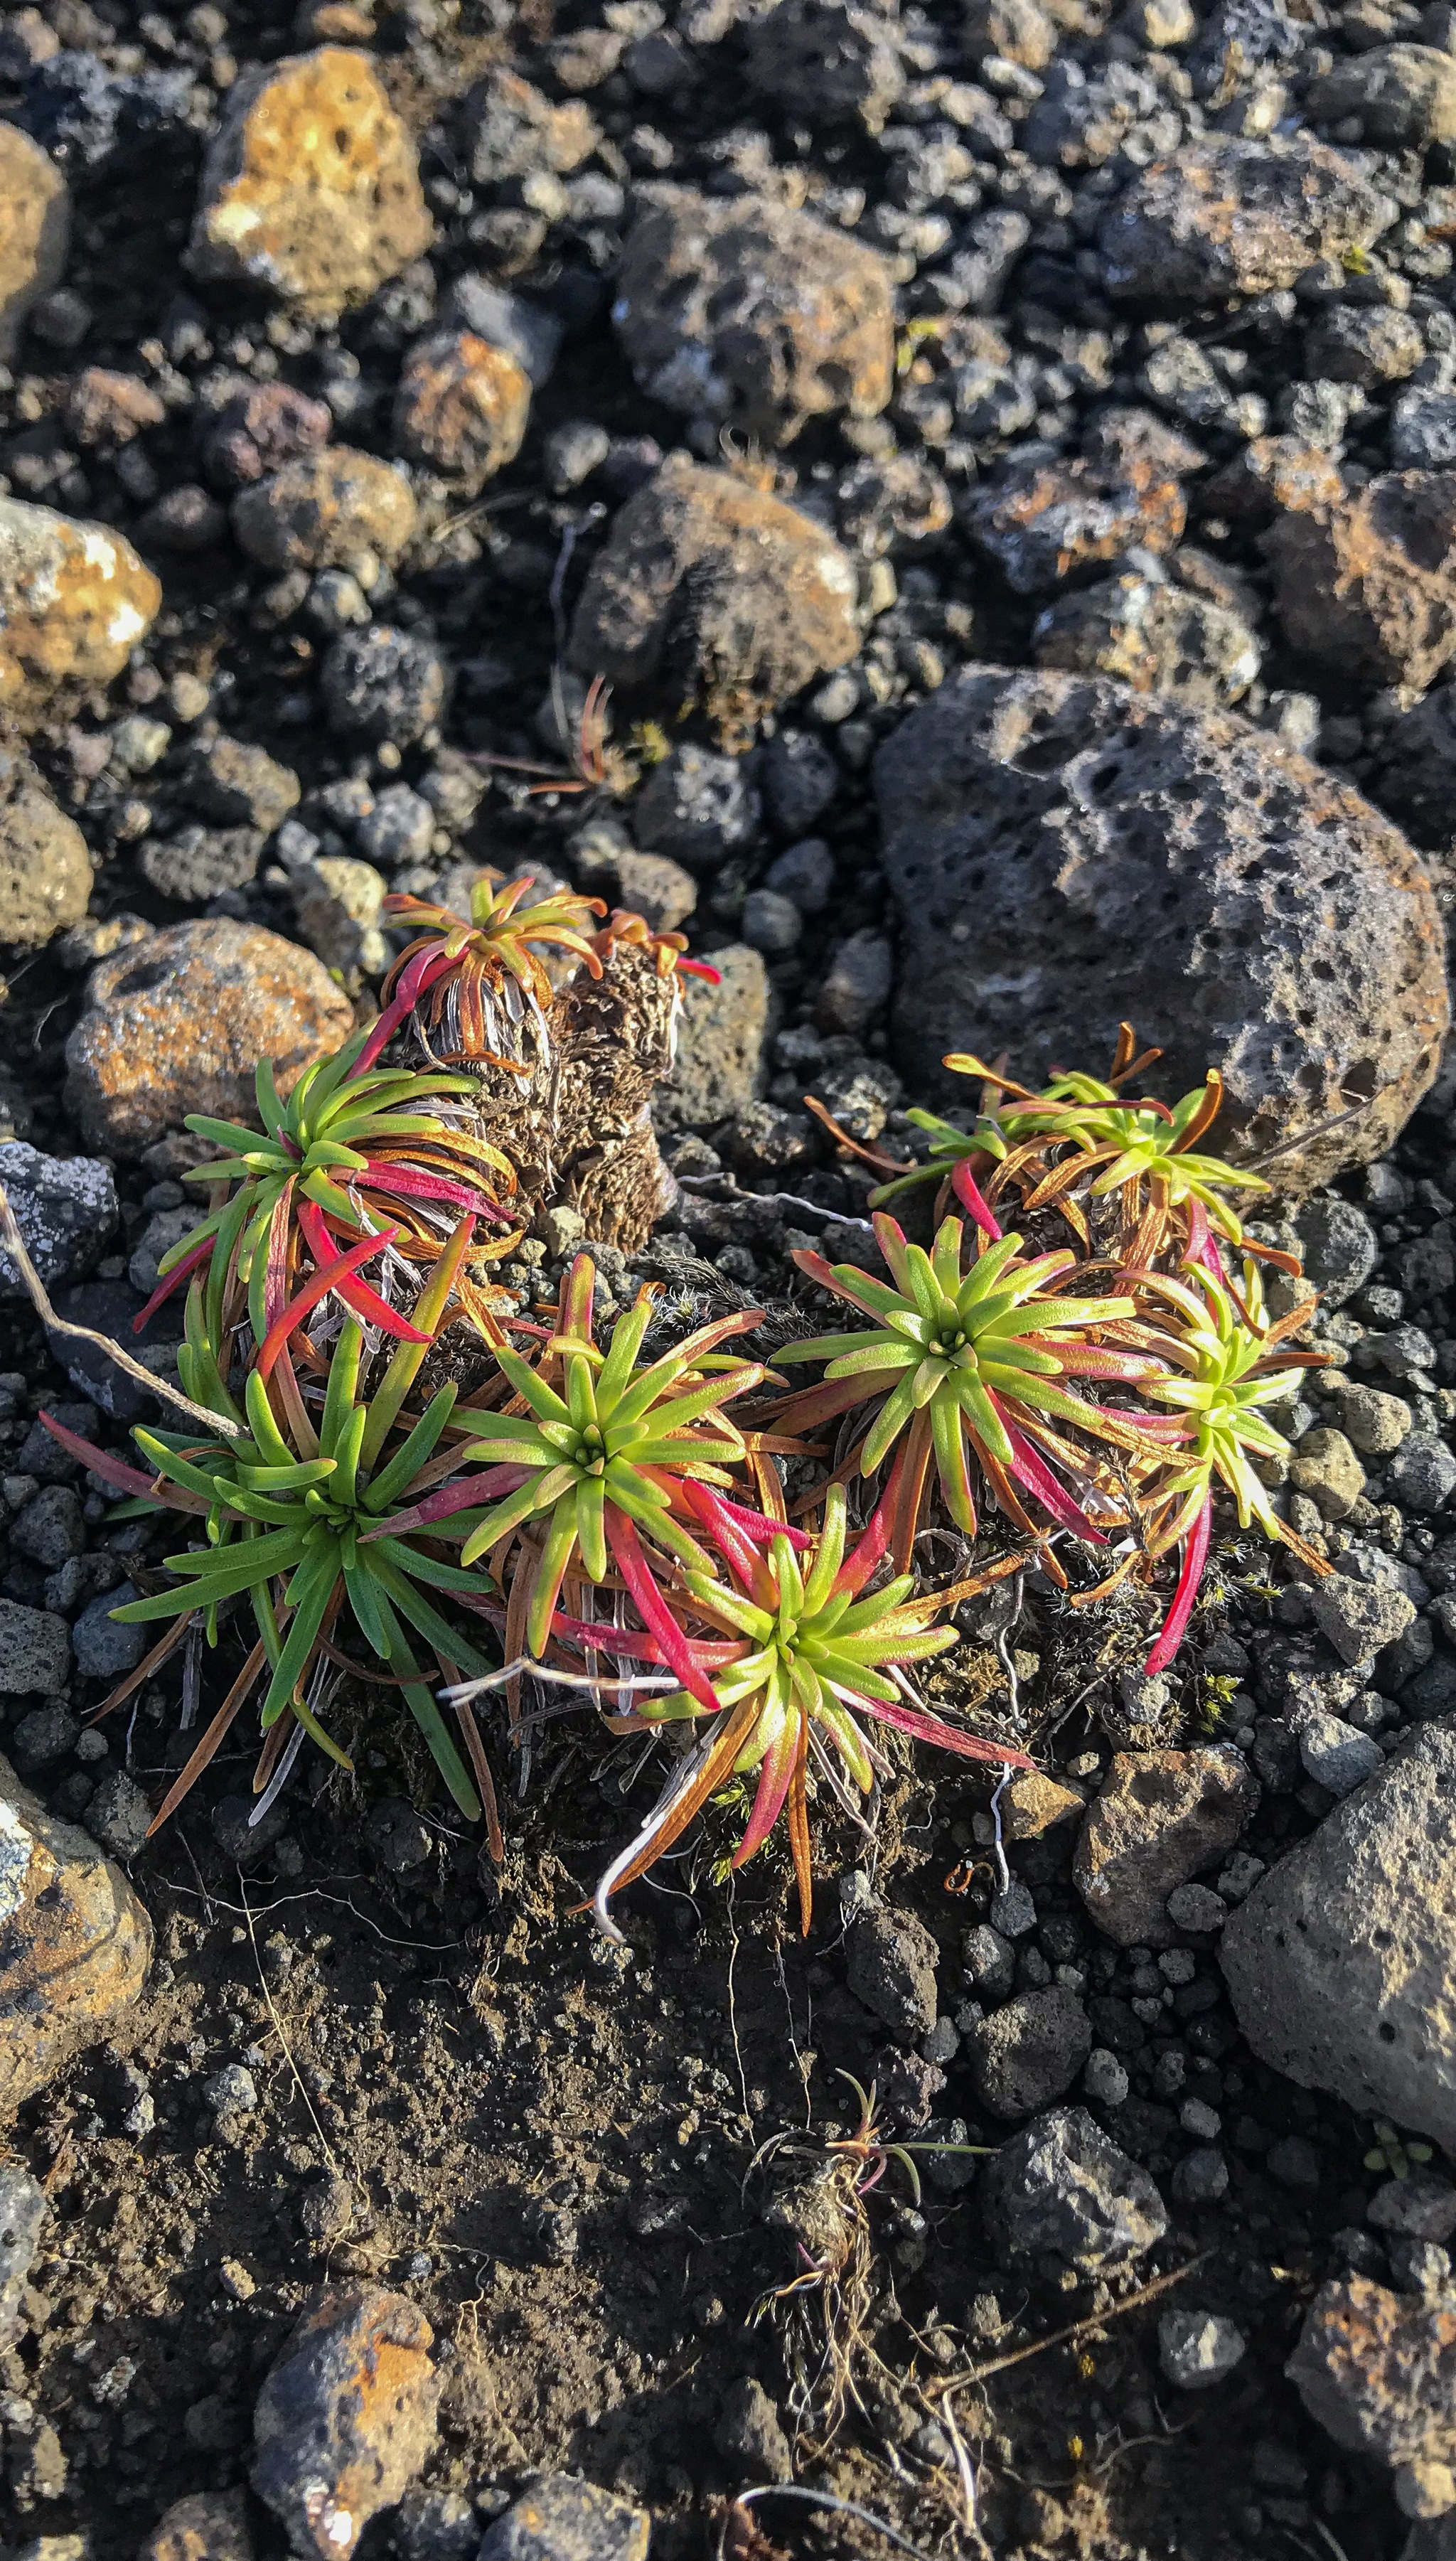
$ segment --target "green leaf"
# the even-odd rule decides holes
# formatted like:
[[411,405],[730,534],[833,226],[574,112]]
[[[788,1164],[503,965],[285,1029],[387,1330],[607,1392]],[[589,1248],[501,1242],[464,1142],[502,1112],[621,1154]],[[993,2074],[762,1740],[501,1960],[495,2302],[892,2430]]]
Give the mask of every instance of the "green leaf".
[[365,1509],[377,1514],[383,1512],[409,1484],[413,1476],[433,1453],[456,1402],[457,1388],[449,1382],[436,1393],[426,1410],[396,1452],[370,1484],[364,1498]]

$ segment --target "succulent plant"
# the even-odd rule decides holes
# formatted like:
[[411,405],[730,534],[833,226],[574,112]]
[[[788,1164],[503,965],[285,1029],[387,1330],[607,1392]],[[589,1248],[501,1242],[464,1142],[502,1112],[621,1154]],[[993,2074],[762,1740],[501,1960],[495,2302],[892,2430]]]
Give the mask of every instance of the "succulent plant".
[[[1156,1360],[1101,1338],[1138,1315],[1132,1296],[1062,1297],[1054,1285],[1075,1268],[1069,1251],[1021,1260],[1022,1238],[1014,1233],[986,1246],[965,1271],[961,1220],[943,1220],[929,1256],[882,1212],[873,1225],[892,1282],[882,1282],[853,1265],[830,1266],[816,1253],[799,1250],[793,1260],[818,1285],[873,1317],[873,1329],[794,1341],[777,1356],[785,1363],[827,1362],[825,1384],[792,1396],[778,1414],[781,1427],[799,1431],[883,1396],[859,1447],[860,1471],[868,1477],[896,1450],[888,1499],[893,1521],[892,1551],[901,1570],[909,1563],[932,1458],[949,1516],[971,1538],[980,1525],[973,1468],[1004,1514],[1022,1530],[1037,1533],[1023,1495],[1054,1524],[1091,1540],[1103,1533],[1061,1478],[1086,1476],[1093,1461],[1054,1428],[1063,1424],[1128,1450],[1139,1446],[1131,1418],[1089,1403],[1066,1384],[1081,1375],[1134,1385],[1156,1375]],[[1088,1482],[1085,1492],[1109,1518],[1120,1508]]]
[[161,1302],[194,1274],[204,1278],[206,1324],[215,1344],[224,1341],[235,1283],[244,1291],[254,1343],[262,1346],[306,1269],[333,1274],[327,1284],[360,1319],[402,1339],[410,1339],[410,1317],[362,1278],[362,1268],[393,1249],[412,1260],[432,1260],[462,1213],[509,1230],[508,1199],[517,1179],[508,1160],[451,1112],[451,1099],[473,1092],[469,1079],[451,1074],[363,1070],[369,1035],[361,1032],[331,1057],[307,1067],[283,1103],[267,1061],[254,1071],[261,1131],[206,1115],[189,1115],[187,1127],[225,1152],[185,1178],[226,1189],[226,1196],[162,1259],[159,1285],[135,1321],[138,1330]]
[[1252,1263],[1244,1267],[1242,1297],[1205,1262],[1189,1262],[1185,1280],[1162,1274],[1140,1276],[1140,1286],[1163,1310],[1164,1322],[1146,1333],[1164,1367],[1140,1391],[1179,1420],[1144,1479],[1146,1557],[1152,1559],[1181,1544],[1182,1564],[1174,1598],[1144,1669],[1149,1676],[1168,1668],[1186,1630],[1207,1562],[1213,1524],[1213,1494],[1216,1482],[1232,1495],[1240,1528],[1257,1525],[1268,1539],[1288,1545],[1319,1574],[1331,1570],[1277,1515],[1256,1469],[1257,1459],[1287,1459],[1290,1448],[1261,1409],[1288,1396],[1291,1370],[1321,1365],[1326,1356],[1309,1349],[1287,1348],[1288,1338],[1306,1323],[1310,1309],[1303,1303],[1273,1322],[1266,1315],[1260,1279]]
[[385,900],[385,912],[394,922],[422,929],[394,964],[385,981],[383,1011],[370,1032],[366,1063],[371,1063],[409,1016],[417,1015],[426,1052],[436,1040],[443,1059],[488,1063],[520,1075],[530,1072],[522,1047],[526,1026],[533,1027],[542,1058],[551,1052],[546,1016],[553,988],[538,946],[551,946],[569,952],[596,976],[602,967],[589,934],[591,918],[605,915],[604,902],[564,890],[524,905],[536,883],[530,876],[507,882],[488,870],[473,884],[469,920],[443,907],[398,893]]
[[[308,1690],[323,1665],[340,1660],[335,1634],[346,1611],[371,1654],[398,1684],[458,1806],[474,1820],[482,1810],[480,1797],[445,1724],[413,1645],[421,1636],[445,1674],[489,1668],[475,1644],[442,1616],[433,1594],[480,1601],[486,1580],[438,1555],[438,1535],[397,1526],[391,1515],[433,1479],[432,1464],[457,1400],[454,1385],[442,1386],[416,1418],[401,1411],[423,1353],[412,1340],[397,1348],[372,1398],[359,1393],[364,1332],[349,1316],[338,1335],[312,1412],[300,1401],[293,1415],[276,1407],[261,1364],[248,1373],[243,1392],[244,1431],[210,1444],[197,1437],[138,1427],[132,1436],[150,1473],[125,1465],[45,1416],[53,1435],[125,1496],[119,1515],[168,1510],[192,1517],[205,1541],[167,1556],[170,1586],[113,1612],[123,1622],[200,1622],[215,1644],[223,1612],[237,1601],[249,1610],[258,1639],[249,1660],[264,1685],[259,1717],[263,1734],[290,1717],[337,1763],[353,1766],[315,1714]],[[432,1277],[421,1344],[427,1344],[454,1276],[447,1256]],[[213,1387],[220,1422],[235,1424],[239,1410],[230,1396]],[[466,1737],[478,1772],[482,1758],[472,1722]],[[456,1533],[471,1526],[468,1512],[451,1524]],[[210,1383],[194,1360],[193,1384]]]

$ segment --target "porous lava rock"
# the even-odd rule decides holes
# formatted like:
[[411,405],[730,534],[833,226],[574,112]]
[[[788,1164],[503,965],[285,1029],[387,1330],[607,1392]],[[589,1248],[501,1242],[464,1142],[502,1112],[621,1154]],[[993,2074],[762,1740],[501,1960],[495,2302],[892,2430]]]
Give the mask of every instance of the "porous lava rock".
[[612,318],[619,338],[643,393],[685,414],[729,421],[766,441],[788,442],[808,419],[840,412],[865,420],[886,409],[893,388],[893,278],[881,253],[771,196],[714,198],[674,187],[643,211],[625,243]]
[[1261,1878],[1223,1927],[1220,1958],[1238,2025],[1257,2056],[1304,2087],[1332,2092],[1365,2117],[1382,2117],[1452,2146],[1456,2134],[1456,1725],[1444,1718],[1417,1729],[1399,1752]]
[[67,1104],[87,1141],[110,1155],[137,1151],[178,1126],[190,1111],[250,1120],[254,1108],[254,1069],[259,1058],[272,1060],[279,1092],[286,1096],[307,1064],[338,1046],[352,1029],[353,1009],[315,955],[265,930],[219,918],[196,920],[165,929],[98,965],[87,984],[84,1006],[67,1044]]
[[399,450],[473,495],[520,450],[529,418],[532,382],[516,356],[466,329],[436,331],[412,347],[401,377],[394,410],[395,444]]
[[1160,306],[1215,304],[1235,295],[1286,289],[1313,262],[1367,249],[1397,216],[1398,208],[1338,152],[1302,134],[1252,138],[1232,135],[1202,136],[1136,174],[1102,221],[1097,242],[1105,287],[1114,299]]
[[143,1986],[152,1952],[152,1929],[144,1908],[123,1875],[78,1825],[53,1817],[0,1758],[0,2113],[8,2117],[23,2100],[48,2083],[74,2053],[116,2032]]
[[1354,790],[1232,715],[1201,714],[1095,679],[973,667],[903,720],[876,760],[886,870],[901,923],[894,1031],[900,1064],[916,1087],[964,1102],[966,1085],[939,1072],[946,1051],[1009,1052],[1024,1079],[1112,1052],[1120,1019],[1164,1047],[1159,1086],[1176,1097],[1219,1067],[1227,1096],[1213,1143],[1244,1160],[1280,1146],[1268,1176],[1293,1193],[1382,1154],[1434,1078],[1448,1016],[1439,915],[1429,882],[1407,842]]
[[1275,607],[1290,645],[1301,656],[1340,681],[1424,690],[1456,649],[1456,475],[1445,471],[1409,471],[1379,475],[1346,500],[1277,517],[1261,545],[1273,571]]
[[318,2289],[306,2302],[301,2317],[268,2372],[254,2408],[252,2487],[285,2527],[292,2550],[328,2561],[349,2561],[370,2518],[397,2502],[434,2448],[439,2381],[427,2354],[434,2337],[427,2319],[407,2298],[370,2285],[346,2284]]
[[66,181],[46,151],[15,126],[0,121],[0,362],[9,363],[15,355],[26,316],[37,300],[61,281],[68,254],[71,224],[70,196]]
[[0,496],[0,715],[26,720],[65,688],[108,684],[152,625],[161,602],[161,585],[125,539],[105,525],[79,521],[51,509]]
[[52,798],[34,768],[23,758],[0,749],[0,943],[26,950],[41,949],[56,934],[77,924],[85,915],[93,881],[92,865],[82,832]]
[[814,520],[725,471],[707,469],[675,453],[620,510],[583,586],[570,633],[569,662],[585,676],[603,674],[618,684],[664,687],[677,703],[699,699],[726,741],[742,736],[767,710],[788,700],[815,675],[845,665],[861,646],[856,570],[841,545]]
[[259,286],[306,311],[330,314],[366,298],[427,249],[434,230],[421,192],[415,148],[366,53],[327,45],[317,51],[246,72],[236,84],[207,154],[188,256],[193,271],[203,279]]
[[350,564],[366,551],[392,563],[408,543],[417,519],[414,497],[404,472],[374,456],[343,445],[298,455],[269,476],[243,491],[233,504],[233,528],[243,550],[263,568],[276,572]]

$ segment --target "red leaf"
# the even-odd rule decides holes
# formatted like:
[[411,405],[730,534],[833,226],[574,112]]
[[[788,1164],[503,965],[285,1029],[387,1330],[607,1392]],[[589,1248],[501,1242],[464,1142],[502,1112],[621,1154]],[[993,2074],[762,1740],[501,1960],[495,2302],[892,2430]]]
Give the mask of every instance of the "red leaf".
[[856,1545],[846,1558],[836,1579],[836,1592],[855,1595],[861,1590],[888,1549],[890,1536],[890,1505],[887,1494],[880,1502]]
[[922,1741],[967,1758],[1030,1769],[1037,1766],[1029,1756],[983,1738],[962,1734],[928,1711],[916,1711],[900,1705],[855,1697],[854,1707]]
[[1187,1627],[1207,1561],[1212,1529],[1212,1499],[1206,1500],[1183,1546],[1180,1574],[1172,1603],[1162,1628],[1145,1664],[1144,1677],[1152,1678],[1166,1669],[1173,1659]]
[[1106,1544],[1105,1534],[1096,1527],[1060,1484],[1045,1461],[1021,1433],[1007,1426],[1014,1453],[1010,1472],[1042,1505],[1059,1525],[1094,1543]]
[[386,1536],[398,1537],[485,1501],[493,1501],[519,1489],[533,1471],[523,1466],[501,1465],[460,1479],[427,1496],[407,1510],[390,1516],[362,1534],[361,1545]]
[[607,1538],[626,1586],[648,1630],[659,1640],[666,1661],[683,1685],[709,1713],[718,1714],[722,1704],[694,1657],[694,1651],[683,1629],[679,1626],[651,1573],[633,1522],[614,1503],[605,1505]]
[[971,1174],[966,1159],[957,1159],[951,1174],[951,1186],[960,1201],[970,1212],[978,1228],[987,1233],[992,1242],[1001,1242],[1003,1231]]
[[356,1316],[400,1340],[424,1345],[430,1344],[434,1339],[433,1335],[412,1325],[371,1286],[356,1278],[337,1283],[338,1293],[343,1302]]
[[350,1279],[385,1243],[393,1242],[399,1231],[393,1228],[362,1240],[360,1244],[316,1272],[274,1320],[258,1353],[257,1370],[266,1379],[288,1339],[309,1312],[341,1282]]
[[211,1259],[215,1240],[210,1237],[164,1277],[132,1323],[133,1333],[139,1333],[156,1311],[200,1265]]
[[46,1430],[74,1456],[80,1459],[88,1469],[132,1495],[152,1496],[154,1480],[100,1449],[59,1422],[49,1411],[42,1409],[37,1417]]
[[[657,1639],[637,1630],[618,1628],[606,1622],[584,1622],[558,1612],[553,1615],[552,1634],[583,1649],[662,1665],[665,1659]],[[691,1639],[694,1653],[705,1668],[716,1667],[740,1658],[746,1647],[743,1640],[721,1639],[705,1640]]]

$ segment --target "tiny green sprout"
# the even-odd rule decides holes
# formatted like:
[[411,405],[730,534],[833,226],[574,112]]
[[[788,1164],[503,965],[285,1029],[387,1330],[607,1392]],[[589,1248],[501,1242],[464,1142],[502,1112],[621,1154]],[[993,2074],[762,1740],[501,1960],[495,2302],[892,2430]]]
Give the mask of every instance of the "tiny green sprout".
[[1364,2167],[1373,2172],[1383,2171],[1399,2182],[1409,2178],[1412,2166],[1425,2166],[1433,2157],[1432,2145],[1417,2139],[1403,2139],[1389,2121],[1377,2120],[1374,2124],[1375,2143],[1364,2156]]

